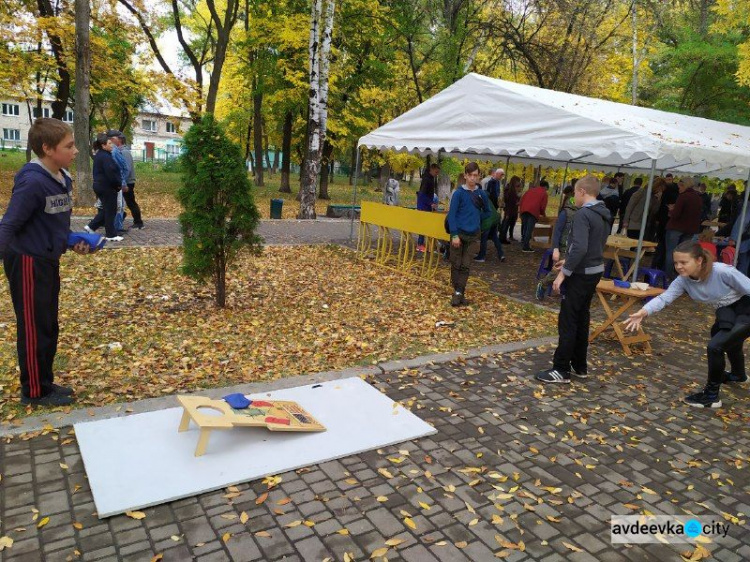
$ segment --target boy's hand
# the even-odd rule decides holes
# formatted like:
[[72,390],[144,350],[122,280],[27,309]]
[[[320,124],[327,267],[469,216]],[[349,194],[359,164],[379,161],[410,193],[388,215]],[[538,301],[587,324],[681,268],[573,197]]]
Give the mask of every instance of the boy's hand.
[[452,236],[451,243],[452,247],[456,248],[460,248],[461,246],[461,241],[459,237],[457,236],[453,237]]
[[555,248],[553,251],[552,258],[555,263],[559,261],[560,259],[560,253],[558,248]]
[[129,189],[127,185],[122,186],[122,192],[128,192]]
[[557,276],[554,282],[553,283],[553,291],[558,294],[559,294],[561,290],[561,286],[565,279],[565,274],[561,271],[560,271]]
[[560,271],[564,265],[565,261],[566,260],[562,260],[555,262],[553,265],[553,270],[556,271]]
[[89,244],[83,241],[79,241],[72,249],[73,249],[73,251],[79,254],[86,254],[90,253],[90,248]]

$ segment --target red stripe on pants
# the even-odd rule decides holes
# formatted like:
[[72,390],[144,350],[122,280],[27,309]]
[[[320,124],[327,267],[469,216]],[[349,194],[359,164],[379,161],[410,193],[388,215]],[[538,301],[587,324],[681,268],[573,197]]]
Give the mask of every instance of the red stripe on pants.
[[23,255],[22,260],[23,292],[24,312],[26,339],[26,359],[29,376],[30,398],[36,398],[41,396],[41,390],[37,354],[36,326],[35,322],[33,258],[29,256]]

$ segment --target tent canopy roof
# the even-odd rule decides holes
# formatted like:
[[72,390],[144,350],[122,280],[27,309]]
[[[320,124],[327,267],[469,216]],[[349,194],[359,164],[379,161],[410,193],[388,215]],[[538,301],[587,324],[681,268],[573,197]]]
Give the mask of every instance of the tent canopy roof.
[[471,73],[421,104],[361,138],[357,146],[426,155],[442,152],[470,156],[523,158],[544,162],[556,162],[608,169],[617,168],[633,171],[647,172],[655,158],[657,171],[670,171],[676,174],[695,174],[734,179],[747,179],[750,168],[750,127],[709,120],[528,86]]

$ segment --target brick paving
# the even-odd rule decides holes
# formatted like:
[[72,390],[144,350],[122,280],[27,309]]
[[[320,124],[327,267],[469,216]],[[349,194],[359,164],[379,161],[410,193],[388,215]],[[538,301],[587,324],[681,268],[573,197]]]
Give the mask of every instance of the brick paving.
[[[598,340],[591,348],[591,380],[564,388],[540,386],[531,379],[534,372],[549,365],[552,348],[537,348],[369,376],[368,381],[436,427],[434,436],[281,474],[281,483],[270,491],[261,481],[240,485],[238,497],[223,490],[143,510],[146,515],[141,521],[122,516],[98,520],[78,448],[69,427],[30,437],[0,441],[0,535],[14,538],[14,545],[0,553],[0,560],[149,560],[160,554],[163,560],[345,560],[364,560],[391,539],[403,541],[387,550],[387,560],[442,561],[525,560],[556,561],[677,560],[688,545],[611,545],[608,520],[612,514],[656,513],[740,518],[727,537],[705,545],[717,561],[750,560],[750,535],[746,521],[750,513],[750,417],[747,385],[724,386],[722,410],[709,412],[691,409],[679,402],[685,392],[701,385],[705,377],[703,347],[711,313],[683,300],[649,322],[647,330],[655,336],[654,353],[626,359],[615,340]],[[474,269],[499,292],[530,301],[539,254],[522,254],[512,245],[505,265],[490,260]],[[282,221],[271,227],[300,235]],[[38,521],[47,516],[50,522],[38,529]]]

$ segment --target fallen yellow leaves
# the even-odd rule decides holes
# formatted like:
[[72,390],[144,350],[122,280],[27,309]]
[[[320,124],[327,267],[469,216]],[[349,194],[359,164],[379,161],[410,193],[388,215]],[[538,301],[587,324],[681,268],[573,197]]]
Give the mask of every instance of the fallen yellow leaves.
[[7,548],[11,548],[13,545],[14,541],[11,537],[5,536],[1,537],[0,538],[0,552]]
[[[451,310],[448,290],[432,299],[414,299],[414,279],[354,258],[353,252],[337,247],[271,247],[259,258],[242,258],[229,273],[227,310],[217,310],[212,303],[212,287],[200,286],[178,273],[182,255],[179,249],[137,248],[110,250],[88,257],[64,255],[61,262],[60,340],[67,343],[58,352],[60,381],[77,389],[77,405],[85,407],[255,381],[266,381],[285,376],[339,369],[383,360],[526,339],[544,335],[554,323],[553,316],[490,294],[482,296],[482,306]],[[29,415],[18,403],[19,383],[16,372],[15,323],[8,291],[0,291],[0,342],[0,418],[7,420]],[[435,323],[448,317],[456,324],[451,328],[435,330]],[[389,461],[390,466],[404,466],[396,460],[406,456],[401,451]],[[118,341],[122,351],[114,352],[109,348]]]
[[125,513],[125,515],[131,518],[138,520],[144,519],[146,517],[145,513],[144,513],[140,511],[129,511]]

